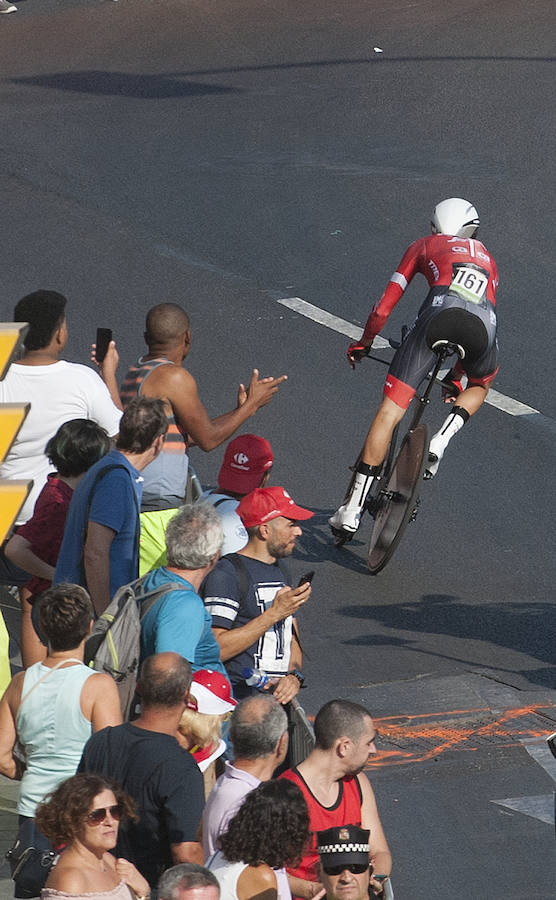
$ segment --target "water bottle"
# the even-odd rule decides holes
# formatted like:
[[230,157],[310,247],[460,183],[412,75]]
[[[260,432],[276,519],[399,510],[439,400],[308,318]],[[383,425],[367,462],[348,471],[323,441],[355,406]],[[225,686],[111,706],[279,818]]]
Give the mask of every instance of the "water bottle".
[[248,686],[261,689],[267,685],[270,679],[266,673],[260,670],[249,667],[245,667],[242,671],[242,676]]

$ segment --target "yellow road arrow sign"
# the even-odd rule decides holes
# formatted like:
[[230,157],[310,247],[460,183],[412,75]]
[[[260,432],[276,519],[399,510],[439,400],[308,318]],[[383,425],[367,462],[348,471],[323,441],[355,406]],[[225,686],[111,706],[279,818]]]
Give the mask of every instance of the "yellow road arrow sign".
[[[31,489],[32,481],[12,481],[0,478],[0,542],[4,541]],[[30,403],[6,403],[0,405],[0,463],[3,462],[18,434],[30,409]],[[0,381],[4,378],[12,361],[18,352],[29,327],[27,323],[0,323]]]
[[0,462],[4,460],[17,436],[30,409],[30,403],[23,404],[13,403],[0,404]]
[[29,327],[27,323],[0,323],[0,380],[3,380],[10,365],[13,360],[15,355],[19,353],[23,340],[27,332]]
[[31,489],[32,481],[9,480],[0,479],[0,542],[3,542],[9,533],[16,518]]

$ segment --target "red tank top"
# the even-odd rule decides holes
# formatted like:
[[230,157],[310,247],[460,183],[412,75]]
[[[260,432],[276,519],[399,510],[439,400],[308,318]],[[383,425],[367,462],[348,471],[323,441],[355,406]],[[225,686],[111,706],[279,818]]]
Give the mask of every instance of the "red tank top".
[[361,819],[362,793],[357,776],[352,775],[346,776],[338,782],[338,796],[336,802],[330,807],[322,806],[312,793],[297,768],[286,770],[280,777],[289,779],[301,789],[307,803],[310,819],[310,844],[303,856],[300,865],[296,868],[287,868],[288,873],[296,877],[311,881],[318,881],[318,854],[316,850],[316,832],[330,828],[350,824],[361,825]]

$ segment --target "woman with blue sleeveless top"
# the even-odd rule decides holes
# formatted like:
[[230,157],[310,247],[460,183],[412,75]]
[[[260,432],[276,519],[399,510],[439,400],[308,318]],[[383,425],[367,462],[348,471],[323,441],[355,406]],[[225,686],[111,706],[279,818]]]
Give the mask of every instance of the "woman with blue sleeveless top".
[[[40,626],[48,640],[48,654],[45,660],[14,676],[0,703],[0,772],[10,778],[22,781],[17,809],[19,816],[19,838],[22,845],[43,849],[50,847],[48,841],[36,828],[34,818],[37,805],[64,780],[75,774],[84,745],[93,732],[122,721],[119,697],[115,681],[109,675],[96,672],[83,664],[84,643],[91,630],[94,613],[91,600],[84,588],[74,585],[61,584],[46,591],[40,601]],[[23,758],[15,752],[16,742],[23,751]],[[18,893],[17,879],[15,897],[28,896],[25,892]]]

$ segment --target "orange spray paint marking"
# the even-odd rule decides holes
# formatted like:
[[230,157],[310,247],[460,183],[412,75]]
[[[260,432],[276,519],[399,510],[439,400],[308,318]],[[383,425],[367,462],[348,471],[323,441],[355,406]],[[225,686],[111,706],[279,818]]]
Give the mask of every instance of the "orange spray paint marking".
[[[477,751],[485,744],[498,747],[517,745],[520,739],[530,739],[546,737],[554,731],[554,705],[534,704],[522,708],[512,709],[496,714],[486,707],[467,710],[456,710],[425,714],[379,718],[374,719],[378,732],[378,752],[369,758],[367,770],[387,766],[394,766],[427,761],[449,751]],[[543,715],[543,711],[550,711],[551,715]],[[386,746],[381,747],[382,740]]]

